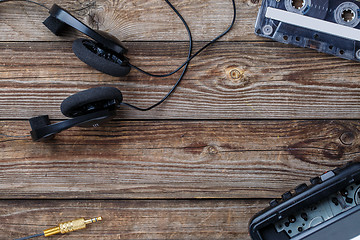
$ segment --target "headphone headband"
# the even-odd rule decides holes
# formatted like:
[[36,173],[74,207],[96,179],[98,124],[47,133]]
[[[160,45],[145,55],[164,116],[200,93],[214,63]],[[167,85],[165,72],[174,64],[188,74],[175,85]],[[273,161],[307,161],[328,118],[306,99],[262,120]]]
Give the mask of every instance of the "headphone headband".
[[41,116],[32,118],[29,121],[32,129],[31,134],[33,141],[37,141],[46,140],[52,138],[56,134],[62,131],[70,128],[75,126],[88,127],[97,127],[102,123],[107,122],[116,116],[116,111],[107,109],[100,111],[84,115],[70,119],[50,125],[50,121],[48,115]]

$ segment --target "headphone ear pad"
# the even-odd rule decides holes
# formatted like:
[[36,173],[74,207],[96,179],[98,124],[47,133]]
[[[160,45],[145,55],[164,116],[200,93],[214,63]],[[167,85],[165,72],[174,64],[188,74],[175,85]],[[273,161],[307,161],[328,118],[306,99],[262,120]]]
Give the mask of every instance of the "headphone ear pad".
[[123,56],[116,56],[110,52],[105,49],[101,47],[95,42],[91,40],[85,39],[78,39],[73,42],[72,49],[76,56],[82,61],[88,65],[98,70],[99,71],[115,77],[126,76],[130,71],[130,66],[126,63],[127,59]]
[[[97,87],[82,91],[70,96],[64,100],[61,104],[61,112],[66,116],[71,118],[89,113],[82,111],[83,107],[92,104],[108,101],[115,100],[118,104],[122,102],[123,97],[121,91],[116,88],[112,87]],[[105,109],[100,109],[103,110]]]

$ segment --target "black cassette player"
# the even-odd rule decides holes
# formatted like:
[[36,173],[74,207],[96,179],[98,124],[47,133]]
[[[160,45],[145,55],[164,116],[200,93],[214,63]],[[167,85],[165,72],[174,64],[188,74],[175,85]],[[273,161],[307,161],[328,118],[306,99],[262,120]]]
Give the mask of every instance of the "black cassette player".
[[356,163],[350,163],[343,167],[332,170],[310,180],[310,185],[303,183],[298,186],[294,189],[283,194],[281,200],[272,200],[269,207],[255,215],[250,222],[249,227],[250,236],[254,240],[350,240],[360,240],[360,162]]

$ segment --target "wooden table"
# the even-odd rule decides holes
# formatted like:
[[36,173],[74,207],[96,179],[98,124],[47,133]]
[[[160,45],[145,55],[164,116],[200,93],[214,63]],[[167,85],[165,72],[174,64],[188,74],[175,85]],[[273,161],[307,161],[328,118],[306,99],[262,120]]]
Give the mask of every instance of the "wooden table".
[[[260,3],[256,0],[237,1],[238,16],[234,29],[224,38],[192,61],[188,72],[177,91],[166,103],[149,112],[140,112],[122,107],[117,118],[105,127],[90,129],[73,128],[60,134],[50,143],[34,143],[29,137],[28,118],[48,113],[51,119],[65,119],[59,109],[61,101],[75,92],[97,86],[112,86],[121,89],[127,102],[146,107],[160,99],[176,80],[175,76],[162,79],[148,77],[134,70],[124,78],[110,77],[88,67],[72,53],[71,42],[81,35],[73,31],[60,38],[49,32],[41,23],[48,15],[44,10],[28,4],[18,3],[1,4],[0,13],[0,122],[0,239],[11,239],[30,235],[74,218],[103,216],[104,220],[83,230],[51,239],[249,239],[247,227],[251,216],[268,205],[269,200],[323,172],[360,158],[360,64],[310,50],[273,42],[254,35],[254,25]],[[132,62],[153,73],[165,73],[181,64],[186,58],[188,44],[186,30],[163,0],[130,0],[108,1],[67,0],[55,2],[67,9],[82,9],[73,13],[92,27],[109,32],[122,40],[129,49],[128,56]],[[232,20],[231,0],[184,1],[172,1],[188,22],[193,32],[195,50],[224,30]],[[53,1],[40,1],[50,7]]]

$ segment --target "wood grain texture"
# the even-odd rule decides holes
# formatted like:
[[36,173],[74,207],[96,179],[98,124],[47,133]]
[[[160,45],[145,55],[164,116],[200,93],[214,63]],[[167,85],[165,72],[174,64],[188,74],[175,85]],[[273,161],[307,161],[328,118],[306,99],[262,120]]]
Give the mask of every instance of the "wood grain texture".
[[189,201],[185,200],[169,201],[126,201],[122,200],[114,201],[89,201],[83,200],[55,201],[0,201],[0,230],[1,234],[0,239],[5,240],[18,238],[37,233],[65,221],[69,221],[81,217],[90,218],[101,215],[105,220],[94,224],[88,225],[87,229],[60,236],[52,236],[51,239],[105,239],[225,239],[250,239],[247,232],[248,223],[251,217],[267,205],[267,201],[250,200],[195,200]]
[[[26,236],[75,218],[103,216],[104,222],[92,225],[86,230],[53,239],[249,239],[247,232],[248,222],[253,215],[266,206],[269,198],[274,198],[315,176],[350,161],[360,161],[360,63],[341,59],[309,50],[272,42],[253,34],[256,15],[261,3],[257,0],[237,1],[238,16],[233,30],[218,43],[208,49],[191,62],[189,71],[174,95],[162,106],[146,113],[120,108],[117,120],[102,128],[88,129],[73,128],[60,134],[49,143],[35,143],[30,140],[28,118],[48,113],[52,119],[64,119],[59,110],[61,101],[75,92],[97,86],[113,86],[121,89],[127,102],[145,107],[159,100],[170,88],[176,80],[175,76],[162,79],[150,78],[133,70],[129,75],[123,78],[110,77],[93,70],[78,60],[71,50],[71,42],[82,35],[71,30],[60,37],[55,36],[40,23],[49,15],[45,10],[23,3],[1,3],[0,13],[0,240]],[[187,53],[187,34],[182,24],[164,1],[146,0],[66,0],[55,2],[97,30],[107,31],[124,42],[129,51],[128,56],[132,63],[154,73],[165,73],[182,64]],[[172,2],[184,16],[192,30],[196,49],[223,31],[231,23],[231,0],[184,0]],[[38,0],[50,7],[53,1]]]
[[[241,43],[227,42],[214,45],[192,62],[189,71],[174,95],[163,105],[149,112],[140,112],[122,108],[118,117],[128,119],[318,119],[360,119],[360,72],[359,63],[344,60],[304,49],[287,47],[279,43]],[[125,101],[144,107],[154,103],[161,99],[174,83],[178,75],[164,79],[150,78],[134,70],[125,78],[116,78],[104,75],[89,67],[77,59],[72,52],[70,43],[1,43],[0,70],[0,119],[27,119],[39,115],[48,114],[53,118],[64,118],[59,110],[60,103],[68,96],[78,91],[92,87],[104,85],[118,87],[123,92]],[[127,43],[130,50],[129,56],[133,63],[151,72],[164,73],[183,63],[188,45],[180,43],[146,43]],[[198,43],[196,49],[203,44]],[[231,76],[234,70],[236,75]]]
[[[40,1],[50,8],[54,2],[66,9],[92,28],[108,32],[115,36],[122,41],[188,41],[188,35],[181,21],[164,1],[152,0],[100,0],[94,1],[88,0]],[[1,5],[0,18],[0,41],[61,41],[73,39],[80,35],[73,31],[65,33],[61,38],[52,34],[46,27],[41,24],[49,15],[46,10],[32,5],[19,3],[6,3]],[[185,0],[183,1],[171,1],[183,16],[190,27],[195,41],[209,41],[224,31],[231,24],[233,12],[231,0],[222,1],[214,0]],[[255,40],[262,39],[255,36],[254,31],[255,19],[260,5],[257,0],[246,0],[244,1],[236,1],[238,14],[237,21],[233,31],[221,40],[233,41],[240,40]],[[78,12],[72,10],[84,9]]]
[[108,127],[88,130],[75,128],[58,135],[56,139],[49,143],[35,143],[21,136],[27,134],[29,127],[22,121],[12,122],[2,122],[1,129],[0,195],[2,199],[17,198],[82,198],[86,199],[97,198],[105,199],[118,198],[136,199],[143,198],[153,199],[204,198],[273,198],[316,175],[351,161],[360,160],[359,121],[129,121],[113,121]]

